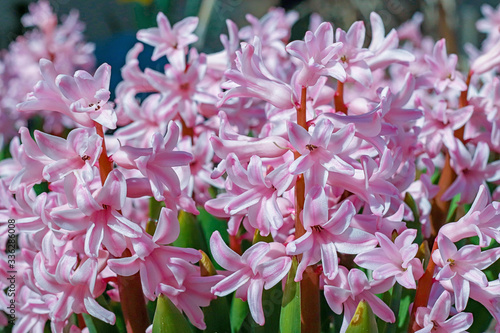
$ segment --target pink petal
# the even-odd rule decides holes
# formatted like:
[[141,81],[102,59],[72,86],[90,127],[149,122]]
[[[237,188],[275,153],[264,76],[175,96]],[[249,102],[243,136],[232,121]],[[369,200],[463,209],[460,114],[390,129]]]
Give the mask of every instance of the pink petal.
[[338,271],[338,262],[337,251],[334,243],[328,243],[324,244],[321,244],[321,259],[323,265],[324,273],[328,279],[333,279],[337,275]]
[[288,133],[290,142],[297,151],[302,154],[308,152],[306,146],[306,145],[310,143],[311,137],[309,133],[304,128],[297,124],[292,122],[288,122]]
[[114,325],[116,320],[115,314],[99,305],[96,300],[90,297],[86,297],[85,299],[84,297],[84,303],[85,307],[89,314],[96,318],[109,324]]
[[262,303],[263,281],[259,279],[260,280],[252,280],[249,287],[248,292],[248,303],[252,317],[256,323],[262,326],[265,322],[264,311],[263,313]]
[[261,264],[258,266],[258,270],[260,273],[265,283],[264,288],[267,290],[271,288],[283,279],[288,273],[291,267],[292,261],[290,257],[281,257]]
[[160,244],[169,244],[174,242],[178,237],[180,233],[180,227],[179,222],[177,216],[177,212],[166,207],[162,207],[156,229],[153,238],[153,242]]
[[220,297],[223,297],[229,294],[238,289],[247,283],[252,277],[248,274],[252,272],[250,270],[244,271],[246,270],[238,270],[215,285],[212,289],[212,293]]
[[133,256],[131,257],[127,257],[116,259],[112,259],[108,260],[108,265],[112,271],[119,275],[126,276],[130,276],[138,272],[140,268],[140,262],[141,262],[137,256]]
[[238,269],[245,267],[241,260],[240,256],[226,245],[218,231],[215,231],[212,235],[210,239],[210,246],[213,256],[215,260],[220,266],[229,271],[234,271]]

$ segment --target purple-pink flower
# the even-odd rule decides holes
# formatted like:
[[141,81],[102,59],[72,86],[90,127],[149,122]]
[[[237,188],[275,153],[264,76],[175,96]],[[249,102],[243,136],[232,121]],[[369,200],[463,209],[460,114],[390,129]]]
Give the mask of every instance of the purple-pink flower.
[[416,229],[408,229],[395,238],[394,242],[382,233],[376,233],[375,235],[379,243],[380,247],[358,254],[354,260],[356,264],[362,267],[373,270],[372,276],[376,280],[381,280],[393,278],[405,288],[412,289],[416,289],[416,280],[420,279],[424,272],[422,264],[419,259],[415,257],[418,251],[418,244],[413,243],[417,233]]
[[215,259],[223,268],[232,273],[218,283],[212,288],[212,292],[218,296],[224,296],[236,290],[235,296],[244,300],[248,300],[251,316],[259,325],[263,325],[265,321],[262,305],[262,295],[263,289],[269,289],[281,281],[286,275],[291,267],[292,261],[285,253],[285,246],[276,242],[270,243],[258,242],[251,247],[241,256],[238,255],[225,244],[217,230],[213,234],[210,240],[210,246]]

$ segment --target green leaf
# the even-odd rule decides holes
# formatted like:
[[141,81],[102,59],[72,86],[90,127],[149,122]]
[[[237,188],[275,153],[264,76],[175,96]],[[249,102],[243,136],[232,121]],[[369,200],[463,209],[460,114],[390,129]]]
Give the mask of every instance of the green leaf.
[[227,222],[223,220],[217,218],[208,213],[204,208],[199,208],[200,213],[197,217],[198,222],[199,221],[206,239],[207,243],[209,243],[210,238],[215,231],[219,231],[224,241],[228,244],[229,242],[229,236],[227,230]]
[[204,332],[208,333],[227,332],[231,331],[230,319],[229,317],[230,311],[227,297],[221,297],[211,301],[210,306],[203,308],[204,317],[205,321],[207,327]]
[[282,301],[280,321],[280,333],[301,333],[301,311],[300,288],[300,282],[295,282],[294,280],[298,264],[297,258],[293,256],[292,266],[288,274]]
[[451,201],[450,206],[447,217],[446,221],[448,222],[453,220],[458,206],[458,202],[459,202],[461,196],[460,193],[456,195],[455,195]]
[[154,235],[157,226],[157,222],[159,218],[160,214],[162,208],[165,207],[165,203],[162,201],[160,202],[156,201],[154,197],[150,197],[149,204],[149,216],[150,218],[147,223],[146,228],[146,232],[151,235]]
[[252,243],[255,244],[259,242],[264,242],[269,243],[273,242],[273,238],[271,234],[270,234],[267,236],[263,236],[261,235],[259,230],[257,229],[256,228],[254,235]]
[[366,301],[362,300],[358,305],[355,313],[345,333],[378,333],[378,330],[376,320],[372,310]]
[[400,300],[399,307],[399,313],[397,317],[397,324],[399,331],[403,330],[403,329],[408,327],[410,318],[409,311],[409,307],[413,300],[414,300],[415,294],[415,290],[403,289],[402,292],[402,296]]
[[45,181],[34,185],[33,188],[34,189],[36,194],[39,195],[42,193],[47,193],[50,191],[49,188],[49,183]]
[[173,245],[179,247],[200,249],[204,251],[204,252],[208,252],[208,247],[202,230],[200,224],[194,215],[190,213],[184,211],[180,211],[179,216],[180,234],[176,241],[173,242]]
[[[401,297],[403,288],[400,284],[396,283],[388,292],[384,293],[384,297],[383,299],[386,304],[390,307],[394,314],[398,319],[401,302]],[[388,323],[384,321],[377,317],[378,328],[379,332],[390,333],[395,333],[397,330],[397,322],[393,323]]]
[[[215,231],[219,231],[222,237],[226,244],[229,244],[229,236],[227,230],[227,222],[216,218],[210,214],[203,208],[199,208],[200,214],[196,218],[203,233],[206,244],[210,244],[210,239],[212,235]],[[214,260],[210,251],[203,251],[207,253],[217,269],[222,269]]]
[[115,313],[116,317],[116,321],[115,326],[117,329],[119,333],[127,333],[126,328],[125,322],[123,316],[122,310],[121,308],[121,304],[118,302],[111,301],[110,303],[109,301],[109,307],[112,312]]
[[230,311],[230,315],[231,333],[235,333],[239,332],[249,312],[249,308],[247,302],[240,300],[242,299],[236,298],[233,293],[233,299],[231,305]]
[[463,311],[472,313],[474,318],[472,326],[468,330],[468,332],[485,332],[489,326],[493,318],[490,313],[486,310],[482,304],[472,299],[469,299],[466,309]]
[[157,301],[157,306],[153,322],[152,333],[182,333],[186,332],[187,333],[192,332],[189,322],[171,301],[167,297],[160,295]]
[[118,332],[116,326],[108,324],[96,318],[95,318],[88,314],[84,313],[82,313],[83,319],[84,317],[85,324],[89,330],[89,333],[93,333],[108,332],[113,333]]
[[282,287],[281,283],[279,283],[272,288],[268,290],[263,290],[262,303],[265,319],[265,324],[261,326],[255,323],[251,326],[253,333],[279,332],[280,324],[280,313],[282,300],[283,296]]

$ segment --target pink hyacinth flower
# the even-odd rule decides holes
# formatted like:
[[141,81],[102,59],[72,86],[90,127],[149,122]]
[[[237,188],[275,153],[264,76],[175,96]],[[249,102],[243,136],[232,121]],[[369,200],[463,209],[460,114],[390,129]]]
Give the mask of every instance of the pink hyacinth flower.
[[376,280],[388,279],[394,277],[399,284],[408,289],[416,289],[416,282],[424,273],[422,264],[419,259],[415,257],[418,251],[418,244],[413,243],[417,233],[417,229],[408,229],[402,232],[393,242],[385,235],[377,232],[375,235],[379,243],[380,247],[357,255],[353,262],[362,267],[373,270],[373,278]]
[[459,204],[472,202],[481,185],[485,185],[485,181],[496,181],[500,179],[500,161],[496,161],[488,163],[490,152],[488,145],[484,142],[479,142],[472,153],[461,141],[454,138],[448,138],[446,141],[449,148],[451,160],[451,164],[457,175],[457,177],[443,195],[441,200],[451,200],[456,194],[461,193]]
[[431,309],[427,307],[419,307],[417,310],[415,319],[417,324],[422,328],[414,333],[423,333],[440,332],[444,333],[449,332],[463,332],[472,325],[473,317],[471,313],[459,313],[448,319],[451,308],[451,297],[449,292],[444,291],[434,304]]
[[346,81],[346,74],[344,68],[339,64],[337,54],[342,47],[342,43],[333,43],[334,37],[332,23],[324,22],[317,28],[315,32],[307,31],[303,41],[293,41],[286,46],[286,50],[293,56],[302,61],[302,66],[299,72],[296,80],[297,84],[307,87],[315,85],[321,75],[330,76],[342,82]]
[[[236,68],[226,71],[225,76],[229,81],[223,84],[222,87],[228,89],[224,94],[222,99],[218,103],[219,106],[231,98],[236,97],[254,97],[266,101],[280,109],[287,110],[295,107],[292,88],[287,84],[272,75],[265,66],[261,56],[256,50],[256,46],[246,43],[242,43],[241,51],[237,51]],[[254,43],[258,45],[261,41],[257,40]]]
[[305,199],[302,221],[306,232],[303,236],[287,244],[286,250],[288,255],[295,255],[302,254],[303,256],[298,266],[295,281],[300,281],[307,266],[317,264],[321,259],[325,275],[332,280],[336,275],[338,271],[338,258],[337,251],[342,253],[353,254],[357,254],[371,249],[376,246],[377,241],[373,236],[366,232],[349,227],[350,222],[355,213],[355,209],[352,203],[348,200],[344,201],[329,219],[327,201],[327,197],[323,188],[319,186],[315,186],[310,190]]
[[388,290],[392,287],[392,281],[388,280],[382,281],[369,281],[364,273],[358,269],[346,270],[348,269],[340,265],[339,273],[333,280],[325,279],[324,294],[329,306],[336,314],[341,314],[344,310],[344,316],[342,326],[339,331],[342,333],[346,332],[348,326],[355,313],[359,302],[363,300],[367,302],[375,315],[384,321],[394,323],[396,318],[392,311],[376,294],[382,293]]
[[366,61],[370,57],[374,54],[369,50],[363,47],[366,30],[363,21],[358,21],[353,23],[347,32],[339,28],[336,31],[336,41],[342,43],[342,49],[338,52],[339,62],[344,68],[348,77],[368,88],[371,85],[373,80],[371,70]]
[[173,169],[175,167],[189,164],[193,158],[190,153],[179,151],[175,151],[179,137],[179,128],[174,122],[170,122],[167,133],[164,138],[159,132],[154,133],[151,139],[152,148],[137,148],[129,146],[123,146],[116,152],[112,156],[113,161],[123,168],[130,169],[137,169],[149,180],[152,191],[156,200],[161,201],[165,199],[165,191],[170,191],[172,195],[177,196],[181,194],[179,177]]
[[87,72],[82,70],[77,71],[73,77],[66,75],[59,75],[58,76],[53,63],[45,59],[40,59],[40,70],[43,78],[34,88],[34,92],[29,94],[27,100],[21,103],[17,106],[20,111],[35,111],[44,110],[60,112],[70,117],[78,123],[86,127],[93,127],[95,121],[108,128],[112,129],[116,128],[116,115],[113,109],[112,104],[108,101],[110,97],[109,86],[111,70],[109,64],[103,64],[98,68],[93,76]]
[[169,21],[163,12],[158,12],[157,19],[158,28],[151,28],[139,30],[137,34],[137,38],[138,40],[154,47],[152,58],[153,62],[157,60],[162,56],[166,55],[172,65],[181,70],[184,70],[185,66],[185,47],[192,43],[196,42],[199,38],[192,33],[196,28],[198,24],[198,17],[188,17],[178,22],[173,27],[172,28]]
[[211,291],[216,295],[221,297],[227,295],[236,290],[236,297],[248,302],[251,314],[256,323],[262,326],[265,322],[264,314],[262,306],[262,296],[263,288],[267,290],[271,288],[282,280],[286,275],[291,267],[292,261],[290,257],[286,256],[284,245],[275,242],[271,243],[260,242],[247,249],[243,255],[239,256],[225,244],[219,232],[215,231],[210,240],[210,245],[214,258],[223,268],[232,273],[214,286]]
[[50,312],[52,320],[58,322],[66,320],[72,313],[88,313],[97,318],[107,323],[114,324],[116,319],[115,314],[102,307],[94,298],[98,296],[105,290],[105,284],[100,280],[96,279],[98,267],[98,263],[97,259],[87,259],[79,264],[77,252],[70,251],[65,253],[57,265],[55,272],[50,272],[45,265],[43,255],[39,253],[35,256],[33,264],[33,272],[37,283],[45,290],[57,296],[57,301],[53,306]]
[[458,311],[463,311],[467,304],[470,294],[470,284],[476,284],[483,288],[488,286],[488,280],[482,270],[488,267],[500,258],[500,248],[495,248],[481,252],[480,246],[470,245],[464,246],[458,250],[454,243],[445,236],[440,233],[437,238],[439,251],[434,251],[432,255],[432,259],[441,269],[434,278],[437,280],[450,280],[455,296],[455,306]]
[[290,172],[293,174],[300,174],[305,173],[306,183],[310,188],[315,185],[324,186],[326,182],[328,171],[344,175],[351,176],[354,174],[354,168],[338,156],[350,143],[354,136],[354,126],[351,124],[344,127],[333,133],[334,125],[330,120],[323,118],[314,127],[311,135],[302,127],[292,122],[288,122],[288,131],[289,139],[294,148],[301,154],[290,166]]
[[93,179],[93,172],[92,167],[97,161],[101,153],[102,138],[96,132],[94,128],[91,129],[82,128],[72,130],[68,135],[67,139],[51,135],[38,131],[33,132],[37,142],[41,151],[54,161],[43,168],[43,176],[47,181],[52,182],[62,178],[73,171],[81,171],[87,181]]
[[440,233],[448,237],[451,241],[456,242],[462,239],[475,236],[479,236],[479,245],[482,247],[486,247],[490,245],[492,239],[494,239],[498,242],[500,242],[500,202],[493,202],[489,205],[490,198],[489,191],[485,185],[480,185],[480,187],[476,197],[469,211],[461,219],[456,222],[448,223],[441,227]]
[[457,55],[453,54],[448,56],[447,53],[445,39],[441,39],[435,44],[432,56],[428,55],[425,55],[425,60],[429,66],[430,72],[426,73],[425,78],[431,82],[436,90],[437,93],[441,93],[448,87],[459,91],[463,91],[467,89],[467,86],[460,72],[456,71],[456,67],[458,59]]
[[124,207],[126,195],[126,184],[125,177],[118,169],[114,169],[108,176],[102,188],[91,193],[87,185],[80,182],[69,183],[67,187],[75,190],[76,194],[68,193],[69,200],[73,206],[78,206],[78,208],[71,208],[66,205],[52,211],[51,216],[57,226],[65,230],[74,231],[85,233],[84,251],[90,257],[97,257],[102,243],[113,256],[121,256],[126,247],[125,237],[130,238],[136,238],[141,236],[143,232],[140,226],[124,217],[119,211]]

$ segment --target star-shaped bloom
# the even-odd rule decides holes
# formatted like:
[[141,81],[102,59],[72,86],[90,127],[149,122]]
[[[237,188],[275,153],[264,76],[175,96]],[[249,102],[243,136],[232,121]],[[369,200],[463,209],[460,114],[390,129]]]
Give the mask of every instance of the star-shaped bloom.
[[332,23],[324,22],[317,28],[315,32],[307,31],[303,41],[293,41],[286,46],[286,50],[293,56],[302,61],[302,66],[297,78],[296,83],[306,87],[315,85],[321,75],[330,76],[342,82],[346,81],[346,74],[344,68],[339,64],[337,54],[342,47],[342,43],[333,43],[334,37]]
[[328,218],[328,201],[323,187],[315,186],[310,190],[305,199],[302,221],[306,232],[303,236],[287,244],[286,250],[288,255],[295,255],[302,254],[303,256],[298,266],[295,281],[300,281],[307,266],[317,264],[321,259],[325,275],[330,279],[334,278],[338,271],[338,258],[337,251],[342,253],[351,254],[357,254],[371,249],[376,246],[377,240],[369,233],[349,227],[350,222],[355,213],[355,209],[352,203],[347,200],[342,203],[330,218]]
[[438,234],[438,247],[439,251],[434,251],[432,255],[432,259],[441,269],[434,278],[437,280],[450,280],[455,296],[455,306],[458,311],[463,311],[467,304],[470,293],[470,284],[476,284],[484,288],[488,286],[488,280],[482,270],[488,267],[500,258],[500,248],[495,248],[481,252],[480,246],[472,245],[468,245],[464,246],[458,250],[454,243],[442,234]]
[[115,129],[117,118],[113,108],[113,104],[109,102],[110,94],[109,88],[111,68],[108,64],[103,64],[98,68],[93,76],[87,72],[82,70],[77,71],[74,76],[64,75],[58,75],[53,63],[46,59],[40,59],[40,69],[42,76],[42,80],[37,83],[33,92],[29,94],[27,100],[17,105],[17,108],[21,111],[36,111],[45,110],[59,112],[64,114],[70,117],[78,123],[86,127],[94,127],[94,121],[108,128]]
[[471,313],[466,313],[462,312],[455,315],[448,319],[451,308],[451,297],[449,292],[444,291],[436,301],[431,309],[427,307],[419,307],[417,310],[415,319],[417,324],[422,328],[414,333],[429,333],[434,332],[438,333],[455,332],[463,332],[472,325],[473,317]]
[[267,69],[261,56],[258,52],[260,46],[260,42],[258,39],[254,42],[258,47],[248,43],[242,43],[241,51],[236,51],[236,69],[230,69],[224,74],[229,81],[223,84],[222,88],[229,89],[223,94],[223,98],[218,103],[219,107],[232,97],[251,97],[263,100],[282,110],[286,110],[296,107],[293,98],[293,92],[291,87],[277,78]]
[[250,312],[255,322],[262,326],[265,322],[265,320],[262,304],[262,296],[263,288],[267,290],[271,288],[282,280],[286,275],[291,267],[292,261],[290,257],[286,256],[284,245],[276,242],[268,243],[260,242],[255,244],[244,252],[243,256],[240,256],[228,247],[224,242],[219,232],[215,230],[210,240],[210,246],[215,260],[225,269],[232,273],[212,287],[212,293],[221,297],[236,291],[235,296],[245,301],[248,300]]
[[288,133],[291,144],[301,155],[290,166],[290,173],[297,174],[305,173],[310,187],[315,185],[324,186],[326,182],[328,171],[350,176],[354,175],[354,168],[338,156],[350,143],[354,136],[354,125],[349,125],[345,126],[334,133],[334,124],[329,120],[323,117],[316,125],[310,135],[307,130],[293,122],[288,122]]
[[114,169],[108,176],[102,188],[91,193],[88,185],[82,181],[76,181],[77,177],[71,178],[76,182],[66,184],[73,192],[67,191],[69,205],[64,205],[52,211],[51,215],[56,225],[65,230],[84,233],[84,249],[87,256],[92,257],[97,257],[102,243],[112,255],[117,257],[121,256],[126,247],[126,238],[136,238],[141,236],[143,232],[140,226],[124,217],[119,211],[124,207],[126,195],[126,184],[125,177],[118,169]]
[[165,114],[178,112],[184,121],[187,127],[193,128],[196,123],[196,118],[199,114],[200,104],[205,103],[211,105],[215,105],[217,101],[216,97],[212,95],[200,86],[200,82],[204,78],[206,70],[206,56],[203,54],[199,55],[194,48],[190,53],[189,62],[186,68],[179,69],[174,66],[165,66],[165,74],[148,68],[145,71],[145,75],[150,84],[161,93],[161,98],[157,110],[160,117],[165,117]]
[[373,56],[365,59],[371,70],[385,68],[391,64],[396,63],[408,63],[414,61],[415,57],[409,52],[405,50],[399,49],[399,42],[398,33],[393,28],[386,36],[385,31],[384,24],[381,17],[375,12],[370,13],[370,21],[372,29],[372,39],[368,49],[373,52]]
[[342,43],[342,48],[338,51],[339,62],[344,68],[348,78],[350,78],[366,87],[371,86],[373,79],[371,70],[366,61],[370,57],[374,54],[371,51],[363,47],[366,30],[363,21],[358,21],[353,23],[347,32],[339,28],[336,31],[336,41]]
[[[192,265],[202,259],[199,251],[189,248],[180,248],[172,246],[160,246],[152,241],[157,237],[158,230],[153,238],[146,233],[140,238],[131,240],[133,247],[132,256],[128,257],[112,259],[108,261],[109,268],[121,276],[130,276],[140,271],[142,290],[146,298],[152,301],[162,294],[168,297],[178,309],[185,313],[193,325],[202,330],[206,328],[203,312],[200,307],[207,307],[211,300],[215,298],[210,289],[214,284],[222,279],[221,275],[207,276],[200,276],[199,267]],[[165,235],[158,241],[171,243],[176,239],[179,233],[179,225],[177,219],[165,219],[168,213],[163,208],[160,219],[164,219],[160,224],[163,231],[159,232]]]
[[445,39],[441,39],[435,44],[432,55],[425,55],[425,60],[429,66],[430,71],[426,73],[425,77],[434,87],[438,94],[442,92],[448,87],[459,91],[463,91],[467,89],[467,87],[460,72],[455,69],[457,64],[458,58],[456,54],[447,55],[446,44]]
[[38,146],[31,136],[29,131],[26,127],[22,127],[19,131],[22,143],[13,157],[20,166],[22,167],[17,174],[13,177],[9,187],[10,191],[16,191],[21,185],[30,186],[40,182],[43,180],[43,171],[46,166],[53,162],[53,160],[45,155]]
[[500,161],[488,162],[490,151],[488,144],[484,142],[479,142],[473,151],[467,149],[463,143],[459,140],[454,138],[448,138],[446,141],[449,148],[451,160],[451,165],[458,176],[443,195],[441,200],[451,200],[456,194],[460,193],[461,197],[459,203],[469,203],[473,201],[481,185],[486,185],[486,181],[496,181],[500,179]]
[[484,185],[480,185],[480,187],[476,197],[469,211],[459,221],[445,224],[440,230],[440,232],[454,242],[456,242],[462,239],[475,236],[479,236],[479,246],[486,247],[490,245],[492,239],[494,239],[498,242],[500,242],[500,202],[493,202],[489,204],[490,200],[489,189]]
[[391,288],[393,284],[391,280],[379,281],[369,281],[364,273],[360,270],[354,268],[350,270],[340,265],[338,275],[333,279],[324,279],[324,294],[329,306],[336,314],[341,314],[344,310],[344,316],[342,326],[338,332],[345,332],[355,313],[359,302],[363,300],[367,302],[375,315],[384,321],[394,323],[395,317],[393,311],[375,294],[383,293]]
[[101,280],[97,279],[98,267],[98,259],[88,259],[79,263],[78,254],[74,251],[67,251],[61,258],[54,272],[50,272],[46,266],[41,251],[34,257],[33,267],[34,277],[41,288],[49,292],[57,295],[57,301],[51,309],[51,319],[58,322],[63,322],[73,313],[88,313],[97,318],[107,323],[114,324],[116,319],[113,313],[99,305],[95,298],[103,292],[105,288],[105,283]]
[[[278,203],[278,199],[289,187],[293,180],[294,176],[287,171],[290,160],[288,163],[278,167],[266,174],[266,169],[263,165],[261,158],[255,155],[251,157],[246,170],[242,165],[235,154],[231,153],[226,160],[226,170],[230,187],[229,195],[222,195],[208,202],[207,207],[210,211],[217,211],[221,209],[229,216],[233,216],[248,213],[248,222],[254,228],[259,230],[262,236],[266,236],[272,231],[279,229],[283,224],[283,217]],[[221,216],[220,212],[215,215]]]
[[139,148],[128,146],[123,146],[116,152],[112,156],[113,161],[123,168],[130,169],[137,169],[149,180],[152,191],[156,200],[161,201],[165,199],[165,191],[169,191],[175,196],[180,195],[181,191],[179,178],[173,168],[178,166],[187,165],[193,159],[190,153],[179,151],[175,151],[179,137],[179,128],[174,122],[170,122],[167,133],[164,138],[159,132],[154,133],[151,139],[152,148]]
[[96,162],[100,155],[102,148],[102,138],[96,133],[95,129],[79,128],[71,131],[68,135],[67,139],[51,135],[38,131],[33,132],[37,142],[41,151],[54,161],[43,168],[43,176],[47,181],[52,182],[62,178],[66,175],[73,171],[81,171],[85,174],[84,178],[88,180],[93,178],[93,174],[92,167]]
[[416,289],[416,282],[424,273],[422,264],[419,259],[414,257],[418,251],[418,244],[413,243],[417,233],[417,229],[407,229],[392,242],[386,235],[378,232],[375,235],[379,243],[379,247],[357,255],[355,259],[355,263],[362,267],[373,270],[373,278],[376,280],[388,279],[394,277],[398,283],[408,289]]
[[137,34],[137,38],[138,40],[154,47],[152,58],[153,62],[157,60],[162,56],[166,55],[172,65],[181,70],[184,70],[185,66],[185,47],[192,43],[196,42],[199,38],[192,33],[196,28],[198,24],[198,17],[188,17],[178,22],[172,27],[167,17],[160,11],[157,16],[157,21],[158,27],[139,30]]
[[449,109],[448,104],[444,101],[440,101],[431,106],[423,103],[419,98],[416,102],[424,111],[424,121],[420,135],[423,137],[426,147],[427,152],[431,158],[435,157],[441,150],[444,141],[448,138],[453,137],[453,133],[465,125],[471,117],[473,109],[472,105],[457,109]]

